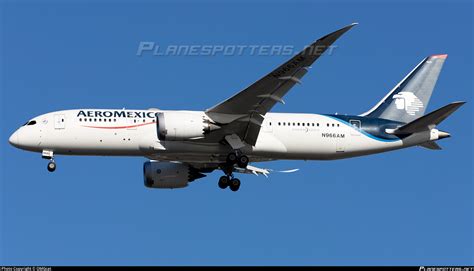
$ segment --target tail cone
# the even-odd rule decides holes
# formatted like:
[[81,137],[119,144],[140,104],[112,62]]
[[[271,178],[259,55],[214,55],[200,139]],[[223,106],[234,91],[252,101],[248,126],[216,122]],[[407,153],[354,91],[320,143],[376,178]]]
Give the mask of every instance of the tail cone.
[[443,131],[439,131],[438,134],[438,139],[441,139],[450,137],[452,136],[448,133]]

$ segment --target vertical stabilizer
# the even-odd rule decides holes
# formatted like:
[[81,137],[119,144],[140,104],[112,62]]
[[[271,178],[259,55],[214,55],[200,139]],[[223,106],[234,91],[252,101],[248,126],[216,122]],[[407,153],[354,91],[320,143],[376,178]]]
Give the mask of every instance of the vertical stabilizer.
[[433,55],[426,58],[422,61],[404,78],[373,108],[367,112],[360,115],[363,116],[386,119],[408,123],[420,117],[424,114],[429,102],[440,72],[447,56],[445,53],[440,55]]

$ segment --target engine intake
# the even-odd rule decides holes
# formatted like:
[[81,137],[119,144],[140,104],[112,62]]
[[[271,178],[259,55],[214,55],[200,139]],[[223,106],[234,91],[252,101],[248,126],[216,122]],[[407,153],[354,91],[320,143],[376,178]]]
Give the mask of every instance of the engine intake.
[[200,172],[196,169],[185,164],[166,162],[149,161],[144,163],[143,169],[144,179],[144,185],[149,188],[183,188],[196,179],[201,178],[207,176]]

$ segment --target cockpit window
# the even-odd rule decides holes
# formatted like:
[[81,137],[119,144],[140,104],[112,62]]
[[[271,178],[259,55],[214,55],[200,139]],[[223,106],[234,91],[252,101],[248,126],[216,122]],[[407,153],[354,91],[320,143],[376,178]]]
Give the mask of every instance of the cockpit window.
[[36,121],[34,120],[30,121],[25,125],[31,126],[29,125],[35,125],[36,123]]

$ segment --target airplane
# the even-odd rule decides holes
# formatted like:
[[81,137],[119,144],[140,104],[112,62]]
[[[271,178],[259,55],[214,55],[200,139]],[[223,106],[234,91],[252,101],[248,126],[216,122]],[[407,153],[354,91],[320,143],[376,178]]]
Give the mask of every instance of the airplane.
[[257,81],[228,99],[204,111],[167,110],[83,109],[57,111],[37,116],[28,121],[11,135],[8,142],[16,148],[41,153],[43,158],[50,160],[47,166],[48,171],[52,172],[56,170],[55,155],[136,156],[150,159],[143,164],[144,185],[149,188],[181,188],[215,170],[221,170],[224,174],[218,181],[218,187],[238,192],[241,182],[233,173],[243,173],[267,176],[274,171],[252,165],[258,162],[278,160],[329,160],[356,157],[418,146],[433,150],[441,149],[436,141],[449,137],[449,133],[436,129],[438,125],[466,102],[453,102],[428,114],[424,115],[447,54],[432,55],[425,58],[414,68],[370,110],[358,115],[277,113],[269,113],[275,104],[284,102],[283,97],[294,85],[299,84],[314,62],[341,36],[358,23],[353,23],[318,39],[286,62]]

